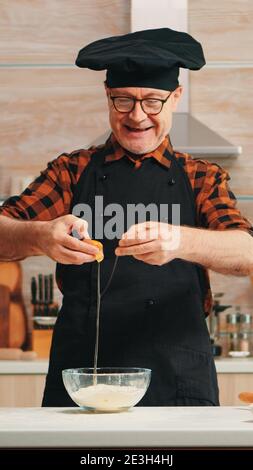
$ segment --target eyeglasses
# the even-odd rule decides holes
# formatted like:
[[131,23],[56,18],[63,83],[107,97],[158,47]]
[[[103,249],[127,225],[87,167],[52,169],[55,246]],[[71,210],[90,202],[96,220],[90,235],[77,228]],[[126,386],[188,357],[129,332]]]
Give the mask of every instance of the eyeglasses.
[[161,112],[164,105],[168,99],[171,96],[172,90],[165,100],[152,98],[138,99],[133,97],[119,96],[110,96],[111,101],[112,100],[114,107],[117,111],[123,113],[127,113],[131,112],[135,108],[136,102],[140,102],[142,110],[146,114],[152,115],[156,115]]

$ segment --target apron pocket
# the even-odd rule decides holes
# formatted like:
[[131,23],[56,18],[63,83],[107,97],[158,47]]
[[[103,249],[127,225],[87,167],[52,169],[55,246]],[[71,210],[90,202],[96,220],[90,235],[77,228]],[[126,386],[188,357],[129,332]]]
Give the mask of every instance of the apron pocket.
[[214,406],[218,406],[219,404],[217,379],[213,356],[208,353],[182,347],[175,347],[175,361],[176,395],[178,399],[186,398],[195,399],[200,401],[203,400],[209,402]]
[[198,402],[200,406],[203,405],[218,406],[218,403],[214,396],[214,393],[210,389],[210,385],[200,381],[189,378],[177,377],[176,380],[176,397],[179,401],[188,399],[196,401],[196,406]]

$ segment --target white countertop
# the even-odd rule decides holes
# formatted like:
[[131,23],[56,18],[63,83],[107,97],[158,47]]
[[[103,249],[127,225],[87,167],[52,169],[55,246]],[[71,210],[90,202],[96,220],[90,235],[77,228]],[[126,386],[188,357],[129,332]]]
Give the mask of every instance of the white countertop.
[[48,360],[44,359],[38,359],[34,360],[0,360],[0,375],[24,374],[28,374],[43,375],[47,374],[48,366]]
[[215,363],[217,372],[220,373],[253,373],[253,357],[249,357],[251,358],[225,358],[215,359]]
[[[38,359],[33,361],[9,360],[0,360],[0,374],[6,375],[7,374],[32,374],[43,375],[47,373],[48,367],[48,360],[44,359]],[[236,358],[238,359],[230,358],[223,358],[215,360],[216,367],[217,373],[253,373],[253,357],[249,358]]]
[[170,447],[253,447],[253,414],[247,407],[135,407],[128,411],[119,413],[92,413],[83,411],[78,408],[0,408],[0,447],[35,447],[39,448],[48,447],[90,447]]

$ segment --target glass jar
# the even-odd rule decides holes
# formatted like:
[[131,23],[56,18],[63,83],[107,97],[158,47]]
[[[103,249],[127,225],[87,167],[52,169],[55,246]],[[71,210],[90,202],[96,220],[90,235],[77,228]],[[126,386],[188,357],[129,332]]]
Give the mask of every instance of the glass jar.
[[241,337],[240,339],[240,334],[237,332],[233,333],[230,333],[229,336],[229,341],[228,350],[231,351],[240,351],[240,347],[241,347],[240,343]]
[[226,331],[222,331],[220,334],[220,342],[222,349],[222,355],[223,357],[227,357],[230,349],[230,340],[229,335]]
[[229,313],[231,314],[227,314],[226,317],[227,331],[229,334],[238,333],[240,328],[240,320],[241,314],[239,313]]
[[249,353],[249,356],[252,352],[252,334],[249,332],[242,332],[244,333],[240,333],[240,351],[247,352]]
[[243,333],[251,333],[252,325],[252,316],[249,314],[241,314],[240,317],[240,332]]

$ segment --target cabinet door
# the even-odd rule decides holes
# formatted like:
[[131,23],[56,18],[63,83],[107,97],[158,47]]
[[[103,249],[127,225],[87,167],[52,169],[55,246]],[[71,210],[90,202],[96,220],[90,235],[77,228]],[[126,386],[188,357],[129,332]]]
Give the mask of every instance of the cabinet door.
[[0,375],[0,407],[37,407],[41,405],[45,382],[45,375],[25,375]]
[[248,374],[230,373],[232,374],[226,373],[218,373],[218,379],[220,394],[220,402],[221,406],[227,406],[244,405],[238,398],[239,393],[246,391],[253,391],[253,374],[247,373]]

